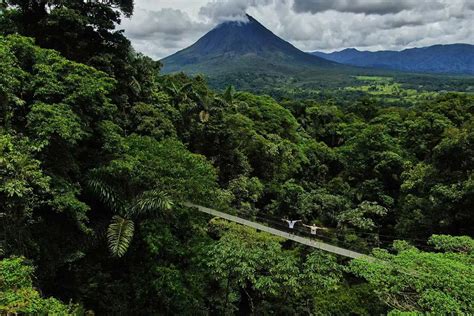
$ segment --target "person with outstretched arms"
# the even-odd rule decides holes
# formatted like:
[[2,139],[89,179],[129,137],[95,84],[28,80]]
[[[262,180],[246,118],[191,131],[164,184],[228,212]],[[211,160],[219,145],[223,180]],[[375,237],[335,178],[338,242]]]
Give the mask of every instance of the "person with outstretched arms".
[[281,220],[287,222],[290,229],[293,229],[295,224],[298,222],[302,221],[300,220],[291,220],[283,219]]
[[327,228],[321,227],[316,226],[315,224],[311,225],[306,225],[304,224],[302,225],[308,228],[310,228],[310,231],[312,235],[317,235],[317,231],[318,229],[323,230],[327,230]]

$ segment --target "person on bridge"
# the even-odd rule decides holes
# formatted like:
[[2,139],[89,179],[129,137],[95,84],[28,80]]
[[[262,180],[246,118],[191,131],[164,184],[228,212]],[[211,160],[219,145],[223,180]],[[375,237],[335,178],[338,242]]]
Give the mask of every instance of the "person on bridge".
[[298,222],[302,221],[300,220],[292,220],[282,219],[282,220],[287,222],[289,226],[290,229],[293,229],[295,224]]
[[318,229],[323,230],[327,230],[327,228],[321,227],[316,226],[315,224],[311,225],[307,225],[303,224],[303,226],[310,228],[310,229],[312,235],[316,235]]

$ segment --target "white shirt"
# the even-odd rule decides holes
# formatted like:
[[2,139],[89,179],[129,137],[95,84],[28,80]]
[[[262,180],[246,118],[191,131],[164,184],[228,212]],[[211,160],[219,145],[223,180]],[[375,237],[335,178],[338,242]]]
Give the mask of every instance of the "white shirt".
[[290,229],[293,229],[295,224],[301,220],[295,220],[289,221],[291,220],[285,220],[288,224]]
[[320,229],[325,230],[326,228],[315,226],[317,225],[310,225],[312,226],[305,225],[305,226],[310,228],[310,230],[311,234],[315,235],[317,234],[317,230]]

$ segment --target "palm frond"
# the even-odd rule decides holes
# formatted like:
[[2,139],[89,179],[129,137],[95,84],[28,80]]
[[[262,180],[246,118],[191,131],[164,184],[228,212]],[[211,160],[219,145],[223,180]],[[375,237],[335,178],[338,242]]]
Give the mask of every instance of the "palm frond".
[[216,97],[214,101],[215,105],[218,107],[224,107],[228,106],[228,102],[222,97]]
[[186,83],[178,89],[180,90],[178,91],[183,92],[187,92],[191,91],[192,85],[192,83]]
[[199,115],[200,121],[204,123],[209,121],[210,113],[204,110],[202,111],[200,111]]
[[169,83],[164,86],[165,90],[170,96],[175,97],[179,92],[178,88],[176,86],[173,82],[167,82]]
[[107,237],[110,251],[114,256],[121,257],[125,254],[130,244],[133,237],[134,231],[134,225],[133,221],[122,217],[115,214],[112,218],[107,231]]
[[223,99],[229,103],[230,104],[234,103],[233,102],[234,92],[234,87],[231,85],[229,85],[225,91],[223,95]]
[[143,193],[137,198],[135,203],[131,210],[134,215],[149,213],[160,210],[167,210],[172,209],[173,203],[170,197],[165,193],[161,191],[157,190],[151,190]]
[[129,87],[136,97],[137,96],[138,96],[142,90],[141,86],[137,79],[133,76],[130,78]]
[[97,176],[92,174],[88,180],[87,185],[93,193],[97,195],[100,200],[115,212],[120,212],[124,204],[118,196],[115,190],[109,185],[104,181]]

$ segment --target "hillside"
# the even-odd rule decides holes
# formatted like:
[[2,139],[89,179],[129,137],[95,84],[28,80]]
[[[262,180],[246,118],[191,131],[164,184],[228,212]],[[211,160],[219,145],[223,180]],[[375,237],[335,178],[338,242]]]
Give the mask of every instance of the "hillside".
[[[331,91],[308,89],[322,98],[275,98],[230,88],[215,92],[201,76],[161,75],[161,63],[136,51],[123,33],[115,29],[122,17],[133,13],[133,0],[87,1],[68,0],[10,1],[0,20],[0,306],[0,315],[455,315],[474,315],[474,213],[474,95],[467,93],[423,93],[407,89],[393,77],[348,76],[339,70],[341,66],[315,67],[320,82],[331,84],[336,72],[342,79],[359,81],[361,85],[340,87]],[[241,77],[245,81],[264,84],[269,77]],[[424,84],[435,75],[421,74],[416,85]],[[307,57],[294,55],[296,64],[304,65]],[[170,26],[181,21],[171,18]]]
[[352,48],[330,53],[316,52],[311,53],[315,56],[321,57],[331,61],[355,66],[368,67],[396,70],[410,72],[437,73],[462,74],[474,74],[474,45],[464,44],[452,44],[450,45],[436,45],[427,47],[406,49],[401,51],[378,51],[374,52],[368,51],[362,51]]
[[231,78],[237,74],[248,73],[255,75],[264,74],[265,76],[288,77],[308,71],[316,71],[320,73],[326,73],[330,71],[345,71],[348,67],[304,52],[278,37],[252,17],[247,15],[248,23],[234,21],[222,23],[203,36],[193,45],[161,60],[163,64],[163,73],[169,73],[182,71],[189,74],[196,74],[201,73],[214,78],[221,76]]
[[348,50],[339,55],[328,55],[323,53],[317,56],[303,52],[273,33],[251,16],[247,15],[248,22],[231,21],[220,24],[203,36],[195,44],[161,60],[163,65],[162,73],[167,74],[178,72],[183,72],[190,75],[203,74],[212,88],[222,89],[232,84],[239,89],[261,93],[268,93],[274,96],[287,96],[290,90],[291,96],[302,95],[307,96],[308,91],[332,90],[352,86],[358,86],[362,84],[356,77],[360,76],[375,76],[392,77],[407,87],[412,88],[424,87],[430,90],[451,90],[464,91],[473,85],[471,81],[466,82],[466,78],[449,78],[444,75],[414,75],[400,72],[396,69],[370,68],[372,65],[344,65],[351,54],[356,55],[361,52],[354,50]]
[[[267,65],[278,66],[285,68],[308,66],[313,67],[334,67],[336,64],[321,58],[313,56],[302,51],[275,35],[252,17],[247,14],[248,22],[233,21],[221,23],[202,37],[193,45],[170,56],[162,60],[164,65],[163,72],[171,72],[186,69],[191,71],[196,70],[204,66],[224,66],[230,62],[234,63],[238,62],[255,60],[263,62]],[[210,73],[216,69],[209,69]]]

